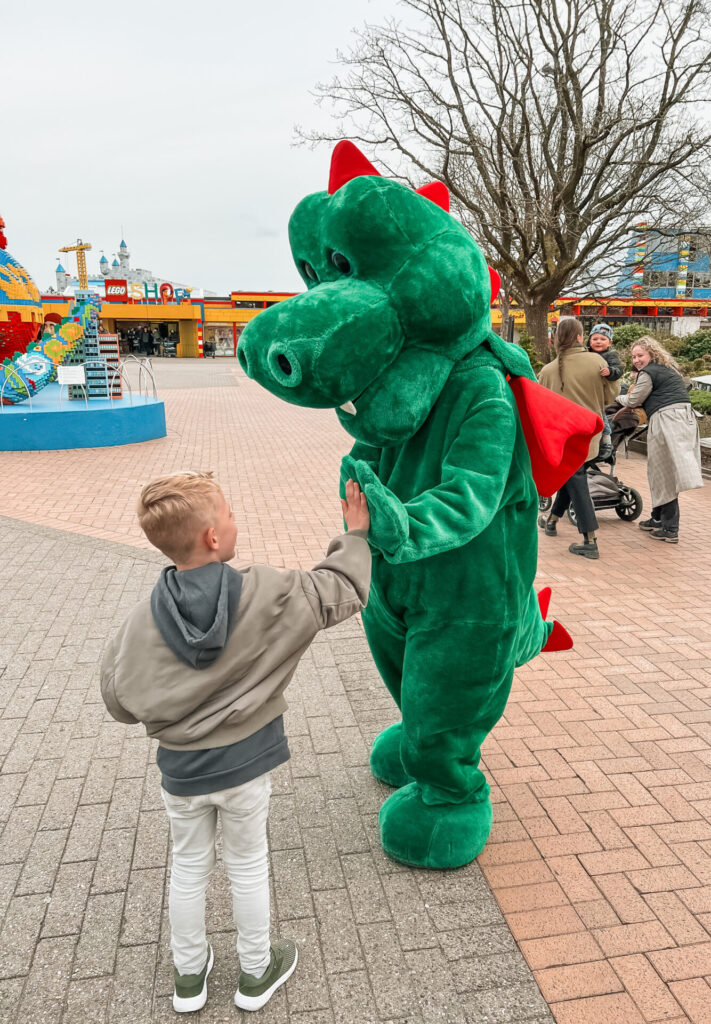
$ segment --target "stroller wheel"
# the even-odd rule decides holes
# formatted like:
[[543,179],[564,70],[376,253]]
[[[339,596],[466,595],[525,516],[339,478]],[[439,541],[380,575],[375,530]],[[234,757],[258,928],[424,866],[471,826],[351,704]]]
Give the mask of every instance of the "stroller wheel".
[[552,506],[552,497],[539,497],[538,506],[539,512],[544,513],[550,510]]
[[641,515],[643,508],[643,500],[639,492],[631,488],[625,488],[620,495],[620,500],[615,508],[618,517],[624,521],[631,522],[635,520]]
[[572,525],[577,527],[577,516],[571,504],[567,511],[567,516]]

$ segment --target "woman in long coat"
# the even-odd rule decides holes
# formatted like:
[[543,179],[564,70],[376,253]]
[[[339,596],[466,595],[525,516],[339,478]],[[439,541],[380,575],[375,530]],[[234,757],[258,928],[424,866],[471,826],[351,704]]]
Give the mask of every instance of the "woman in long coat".
[[632,349],[632,361],[638,372],[636,383],[627,394],[616,398],[619,405],[643,408],[649,422],[647,441],[647,470],[653,508],[651,518],[640,523],[639,527],[656,540],[678,544],[679,514],[678,493],[703,486],[698,425],[681,372],[673,357],[653,338],[645,336],[636,341]]
[[[605,373],[609,369],[606,361],[598,354],[584,349],[583,324],[575,318],[564,318],[557,327],[555,343],[557,358],[542,369],[539,375],[539,383],[603,417],[605,406],[613,401],[619,390],[619,383],[609,381]],[[539,526],[549,538],[557,536],[557,523],[571,504],[575,510],[578,530],[582,541],[568,546],[571,553],[592,559],[599,559],[599,553],[595,534],[598,524],[588,486],[586,472],[587,465],[598,457],[601,434],[596,434],[591,441],[586,462],[561,488],[554,501],[548,518],[539,517]]]

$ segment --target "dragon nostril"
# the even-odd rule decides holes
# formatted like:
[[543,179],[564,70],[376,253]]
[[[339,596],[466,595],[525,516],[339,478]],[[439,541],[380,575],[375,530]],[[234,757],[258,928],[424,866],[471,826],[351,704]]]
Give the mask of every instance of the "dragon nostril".
[[298,387],[302,379],[302,369],[298,355],[284,342],[278,341],[270,346],[267,356],[267,364],[272,378],[280,388],[293,388]]

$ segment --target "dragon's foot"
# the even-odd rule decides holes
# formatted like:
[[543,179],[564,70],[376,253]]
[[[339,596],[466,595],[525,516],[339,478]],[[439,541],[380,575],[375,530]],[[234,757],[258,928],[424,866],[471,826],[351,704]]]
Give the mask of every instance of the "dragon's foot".
[[486,794],[480,802],[463,804],[424,804],[419,784],[413,782],[392,794],[381,807],[379,818],[382,846],[389,856],[408,865],[433,869],[450,869],[464,866],[480,854],[488,838],[492,823],[492,809],[486,786]]
[[402,733],[402,721],[387,728],[377,736],[372,745],[370,756],[370,764],[372,773],[377,780],[387,785],[398,788],[403,786],[412,781],[411,777],[406,772],[401,761],[400,748]]

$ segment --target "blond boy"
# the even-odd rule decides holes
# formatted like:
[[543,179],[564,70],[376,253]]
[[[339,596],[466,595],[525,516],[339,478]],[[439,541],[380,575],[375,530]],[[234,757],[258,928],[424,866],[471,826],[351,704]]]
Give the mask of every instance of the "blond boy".
[[255,565],[239,572],[225,563],[234,557],[238,529],[232,512],[212,473],[181,473],[157,479],[142,488],[137,513],[146,537],[174,563],[164,568],[150,598],[138,604],[106,648],[101,671],[102,696],[111,715],[121,723],[143,723],[148,735],[159,740],[157,759],[162,775],[162,794],[171,826],[173,854],[169,902],[175,982],[173,1005],[177,1012],[200,1010],[207,1000],[207,979],[215,959],[205,933],[205,893],[215,862],[215,833],[218,814],[223,828],[223,858],[232,889],[240,972],[235,1004],[242,1009],[259,1010],[294,971],[299,954],[289,938],[270,942],[267,822],[271,770],[290,757],[283,726],[284,692],[300,659],[318,631],[347,619],[366,604],[372,563],[366,537],[370,521],[365,497],[351,480],[341,505],[348,532],[331,541],[325,559],[311,571],[282,571]]

